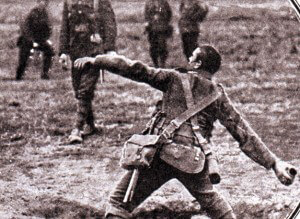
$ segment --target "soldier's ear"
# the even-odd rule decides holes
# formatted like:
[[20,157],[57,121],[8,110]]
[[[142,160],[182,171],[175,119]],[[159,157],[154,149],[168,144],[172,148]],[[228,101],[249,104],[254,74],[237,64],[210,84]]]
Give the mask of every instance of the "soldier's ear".
[[194,68],[197,69],[201,68],[202,64],[202,61],[201,60],[197,60],[199,61],[195,62]]
[[189,63],[190,66],[194,69],[200,69],[202,65],[202,61],[201,60],[195,61],[190,60]]

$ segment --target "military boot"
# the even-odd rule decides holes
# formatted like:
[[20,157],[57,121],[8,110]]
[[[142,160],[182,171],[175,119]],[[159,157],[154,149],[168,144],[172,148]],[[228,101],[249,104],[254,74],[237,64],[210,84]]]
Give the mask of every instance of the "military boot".
[[25,69],[25,67],[23,66],[18,66],[16,73],[16,78],[14,79],[18,80],[22,80],[23,78],[24,73]]
[[47,73],[42,73],[41,78],[41,79],[45,80],[49,80],[50,79]]
[[102,132],[101,128],[98,128],[95,126],[94,117],[92,109],[91,103],[90,103],[87,115],[86,121],[86,125],[84,129],[83,135],[86,136],[97,134],[100,134]]
[[86,127],[85,127],[83,132],[83,136],[88,136],[96,134],[100,134],[102,131],[102,129],[100,128],[95,127],[95,125],[86,125]]
[[73,129],[68,139],[69,143],[72,144],[81,143],[83,142],[82,131],[80,129],[76,128],[74,129]]

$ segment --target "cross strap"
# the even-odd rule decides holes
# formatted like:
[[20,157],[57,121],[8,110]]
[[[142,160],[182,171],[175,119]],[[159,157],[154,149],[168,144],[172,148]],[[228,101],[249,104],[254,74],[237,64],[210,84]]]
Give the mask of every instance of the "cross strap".
[[161,137],[164,137],[165,141],[171,139],[173,133],[185,122],[189,119],[191,118],[192,126],[193,126],[193,130],[200,144],[206,141],[199,132],[200,135],[198,139],[198,137],[196,133],[199,128],[197,120],[198,119],[194,116],[199,112],[205,108],[219,98],[221,94],[216,90],[215,90],[207,96],[195,104],[193,99],[192,92],[190,87],[190,83],[188,78],[190,74],[179,74],[181,75],[182,83],[188,108],[188,109],[181,114],[170,122],[168,126],[165,128],[161,134]]
[[[202,136],[197,118],[194,116],[193,115],[190,119],[192,125],[192,129],[205,155],[207,156],[211,154],[212,154],[212,152],[210,148],[206,139]],[[193,107],[194,105],[194,99],[192,95],[192,92],[190,87],[190,83],[187,76],[183,76],[181,77],[183,86],[188,108]]]

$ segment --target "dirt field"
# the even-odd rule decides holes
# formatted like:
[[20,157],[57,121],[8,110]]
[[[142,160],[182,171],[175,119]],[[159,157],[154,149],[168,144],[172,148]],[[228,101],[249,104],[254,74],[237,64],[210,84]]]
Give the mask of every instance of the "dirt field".
[[[103,128],[103,134],[86,138],[83,144],[75,145],[63,145],[74,124],[76,108],[71,85],[70,72],[61,70],[56,56],[49,81],[39,80],[41,66],[31,63],[26,72],[25,80],[18,82],[14,81],[18,50],[15,46],[18,30],[18,21],[34,6],[33,1],[19,1],[3,0],[0,4],[0,52],[0,205],[0,218],[102,218],[109,193],[113,188],[123,171],[119,166],[120,151],[124,140],[132,134],[142,130],[150,116],[155,102],[160,99],[161,93],[145,85],[131,82],[106,72],[104,84],[98,84],[94,106],[98,126]],[[216,80],[224,85],[230,97],[252,126],[275,154],[299,168],[300,110],[300,93],[299,60],[300,38],[299,23],[287,1],[215,1],[209,1],[210,9],[209,16],[201,26],[200,43],[209,43],[218,48],[223,57],[222,71],[218,73]],[[300,196],[300,181],[299,175],[294,184],[288,187],[281,185],[272,172],[264,169],[253,162],[240,151],[237,144],[220,124],[216,124],[213,140],[218,147],[214,149],[219,154],[222,173],[222,182],[216,187],[230,202],[239,218],[247,219],[256,218],[282,219],[295,207]],[[171,181],[155,193],[135,211],[136,218],[192,218],[206,218],[202,213],[200,207],[177,181]],[[132,58],[141,60],[150,64],[147,39],[143,32],[143,1],[112,1],[118,21],[118,52]],[[169,67],[186,65],[182,52],[177,25],[178,15],[178,1],[172,1],[174,16],[173,22],[175,30],[169,45],[171,51],[168,63]],[[55,29],[52,39],[57,50],[61,7],[60,1],[51,1],[51,9]]]

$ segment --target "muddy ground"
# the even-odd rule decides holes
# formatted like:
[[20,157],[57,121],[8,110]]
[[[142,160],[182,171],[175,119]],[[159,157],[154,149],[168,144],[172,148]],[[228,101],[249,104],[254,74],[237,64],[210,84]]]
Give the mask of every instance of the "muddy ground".
[[[106,72],[104,84],[98,84],[94,104],[97,125],[103,129],[101,134],[86,138],[83,144],[66,146],[65,142],[74,125],[76,105],[71,87],[70,72],[61,70],[55,57],[49,81],[39,80],[40,64],[30,63],[23,81],[19,82],[13,81],[18,50],[14,44],[18,33],[17,21],[34,5],[32,0],[25,5],[20,1],[14,2],[6,0],[0,2],[0,48],[1,52],[0,65],[0,218],[102,218],[108,196],[124,170],[119,167],[119,161],[122,144],[131,135],[142,130],[150,116],[156,101],[160,99],[161,93],[143,84],[134,83]],[[216,81],[222,83],[237,107],[265,142],[275,154],[299,168],[300,98],[299,56],[300,42],[299,23],[287,1],[274,1],[270,2],[254,1],[208,1],[211,9],[208,17],[201,26],[201,34],[199,42],[213,44],[218,48],[223,57],[222,71],[216,76]],[[285,218],[296,205],[300,195],[300,178],[297,177],[294,184],[288,187],[281,185],[272,171],[268,171],[254,163],[240,151],[237,144],[220,124],[216,124],[213,140],[217,146],[214,150],[218,153],[222,172],[222,182],[215,187],[229,200],[239,218],[267,218],[276,219]],[[135,211],[136,218],[206,218],[198,205],[178,181],[173,180],[156,192]],[[112,1],[118,21],[118,53],[152,64],[148,52],[147,37],[143,35],[142,14],[143,2]],[[186,64],[181,49],[177,26],[178,14],[178,3],[173,0],[174,17],[173,21],[175,29],[173,37],[169,42],[170,54],[167,65],[171,67]],[[57,50],[60,16],[62,4],[58,1],[51,1],[51,9],[54,25],[54,32],[52,39]]]

